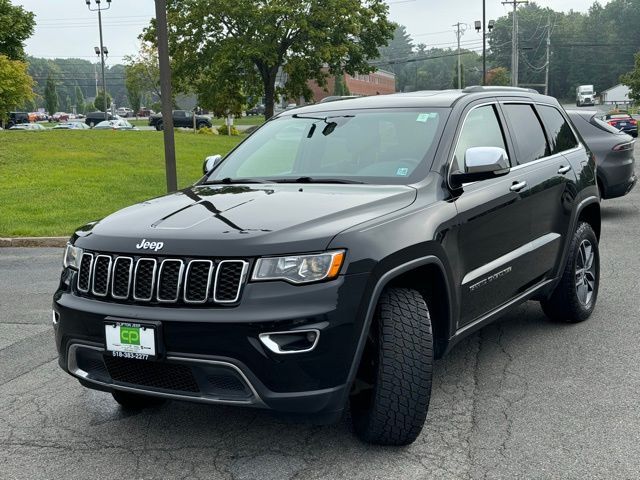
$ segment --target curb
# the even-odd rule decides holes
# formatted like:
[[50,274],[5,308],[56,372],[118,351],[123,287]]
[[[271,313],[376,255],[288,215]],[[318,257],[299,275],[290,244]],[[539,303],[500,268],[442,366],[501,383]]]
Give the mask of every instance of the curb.
[[0,238],[0,248],[19,247],[44,247],[63,248],[68,241],[68,237],[18,237],[14,238]]

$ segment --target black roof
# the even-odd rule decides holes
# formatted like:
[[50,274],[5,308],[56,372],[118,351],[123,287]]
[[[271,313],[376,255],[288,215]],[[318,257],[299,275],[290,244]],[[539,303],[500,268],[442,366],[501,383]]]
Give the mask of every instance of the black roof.
[[531,89],[512,87],[490,87],[474,86],[459,90],[443,90],[421,91],[362,97],[342,100],[338,102],[327,102],[304,106],[283,113],[278,116],[298,114],[309,114],[314,112],[344,110],[376,108],[428,107],[451,107],[462,98],[474,99],[498,95],[504,95],[528,98],[539,100],[555,101],[551,97],[547,97]]

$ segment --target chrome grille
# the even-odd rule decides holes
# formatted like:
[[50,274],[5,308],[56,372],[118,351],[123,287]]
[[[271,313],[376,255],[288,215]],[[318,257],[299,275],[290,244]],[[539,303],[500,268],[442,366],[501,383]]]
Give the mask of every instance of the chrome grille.
[[89,252],[85,252],[82,258],[76,285],[78,294],[118,302],[135,303],[198,304],[203,305],[208,303],[231,304],[238,302],[246,279],[249,263],[243,260],[214,260],[196,259],[133,257]]
[[213,262],[208,260],[195,260],[190,262],[187,268],[186,280],[184,286],[184,298],[186,303],[203,303],[207,300],[210,289],[213,265]]

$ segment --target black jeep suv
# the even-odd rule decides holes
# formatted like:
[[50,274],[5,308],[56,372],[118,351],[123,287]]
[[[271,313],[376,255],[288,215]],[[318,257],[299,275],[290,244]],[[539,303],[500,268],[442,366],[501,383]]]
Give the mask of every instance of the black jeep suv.
[[53,316],[60,366],[87,387],[108,391],[126,408],[139,408],[166,398],[257,407],[329,420],[338,418],[349,405],[356,433],[367,442],[400,445],[417,439],[427,415],[434,359],[446,353],[460,340],[526,300],[540,300],[545,313],[554,320],[577,323],[590,317],[598,295],[600,212],[594,158],[555,99],[522,89],[472,87],[461,91],[422,92],[354,99],[305,107],[283,113],[262,126],[224,158],[208,157],[203,178],[190,188],[132,206],[78,229],[66,247],[60,284],[54,297]]

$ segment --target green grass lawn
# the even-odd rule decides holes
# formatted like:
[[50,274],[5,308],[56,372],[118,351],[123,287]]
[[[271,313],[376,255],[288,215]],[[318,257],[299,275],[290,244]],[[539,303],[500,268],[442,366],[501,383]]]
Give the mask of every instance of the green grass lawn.
[[[0,237],[27,236],[68,236],[78,227],[128,205],[163,194],[166,190],[164,163],[163,136],[155,132],[79,131],[14,132],[0,131]],[[225,154],[239,142],[242,137],[234,137],[175,133],[179,187],[187,186],[201,177],[202,162],[206,156],[218,153]]]

